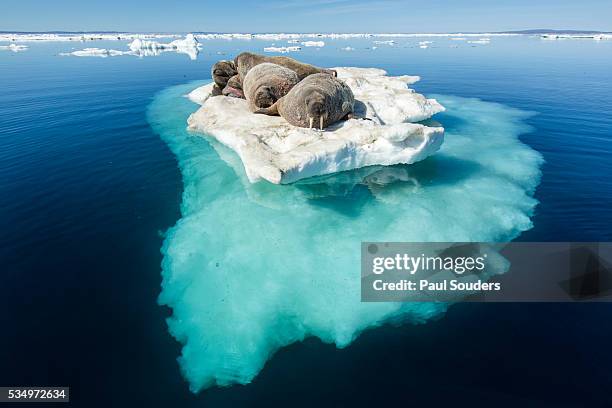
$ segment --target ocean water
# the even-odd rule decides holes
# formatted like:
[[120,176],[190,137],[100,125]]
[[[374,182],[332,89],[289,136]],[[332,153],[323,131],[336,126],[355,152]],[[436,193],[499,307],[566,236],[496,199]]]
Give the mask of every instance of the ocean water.
[[[256,190],[254,200],[279,199],[271,192],[245,186],[230,153],[200,137],[177,144],[183,130],[178,119],[190,109],[190,102],[180,98],[186,84],[207,79],[212,62],[246,49],[259,50],[270,41],[209,41],[196,61],[170,53],[155,57],[76,58],[56,55],[80,44],[66,43],[33,44],[23,53],[0,52],[0,201],[2,326],[0,384],[71,385],[73,400],[83,406],[163,406],[354,405],[384,400],[406,402],[471,402],[477,405],[503,398],[510,404],[562,406],[606,405],[609,401],[611,354],[606,351],[612,332],[606,323],[608,305],[454,305],[442,317],[423,325],[388,326],[365,332],[342,351],[311,337],[278,351],[250,385],[208,389],[196,395],[189,391],[190,370],[179,370],[180,344],[168,332],[169,309],[158,305],[164,258],[178,229],[174,225],[192,210],[183,193],[197,190],[203,201],[240,207],[230,196]],[[294,57],[323,66],[378,66],[393,74],[417,74],[423,79],[413,87],[426,95],[439,94],[445,104],[454,108],[438,119],[459,136],[478,122],[494,142],[497,129],[511,129],[513,144],[542,155],[540,184],[530,172],[523,190],[533,190],[535,200],[512,200],[513,191],[505,191],[502,198],[530,217],[519,228],[501,231],[497,237],[549,241],[608,241],[612,233],[611,140],[612,41],[543,41],[533,37],[493,38],[490,45],[475,45],[438,38],[427,50],[418,48],[418,39],[402,39],[394,46],[379,45],[374,51],[370,40],[329,41],[324,49],[305,49]],[[397,183],[378,192],[389,201],[374,200],[372,190],[352,181],[292,189],[300,199],[316,200],[318,214],[345,220],[348,226],[368,213],[373,202],[406,209],[415,183]],[[432,184],[447,177],[447,186],[469,176],[461,165],[435,158],[444,174],[431,173],[432,162],[407,171]],[[227,242],[240,217],[219,220],[220,209],[211,207],[194,226],[213,224],[221,242]],[[496,203],[469,196],[437,210],[441,217],[464,216],[469,205],[495,208]],[[519,156],[506,154],[501,149],[486,152],[496,166],[518,161],[520,168],[534,169]],[[246,227],[243,235],[275,234],[255,224]],[[206,157],[209,167],[193,166],[190,174],[184,163]],[[484,221],[478,233],[490,232],[496,217]],[[122,49],[125,44],[100,42],[92,46]],[[429,223],[431,235],[441,234],[441,224]],[[161,301],[176,307],[178,302],[162,295]],[[210,369],[210,365],[196,361],[192,367]],[[179,336],[177,325],[170,322],[171,333]],[[207,309],[196,295],[193,305]],[[175,112],[165,107],[176,99]],[[477,216],[468,223],[478,229]],[[492,188],[494,199],[503,194]],[[206,284],[191,277],[187,282]],[[208,189],[198,190],[197,180]],[[355,51],[341,50],[349,44]]]

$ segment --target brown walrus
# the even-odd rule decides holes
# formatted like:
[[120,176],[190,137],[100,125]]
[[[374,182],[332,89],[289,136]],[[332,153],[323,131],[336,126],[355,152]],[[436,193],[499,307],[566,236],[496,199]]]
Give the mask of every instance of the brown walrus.
[[265,56],[248,52],[243,52],[234,59],[234,66],[242,82],[250,69],[261,63],[273,63],[292,70],[296,73],[300,81],[310,75],[320,73],[326,73],[337,77],[336,71],[317,67],[309,64],[302,63],[292,58],[284,56]]
[[313,128],[313,121],[322,129],[340,120],[352,117],[354,111],[355,101],[353,93],[350,88],[342,81],[333,76],[326,74],[314,74],[307,77],[292,88],[288,93],[269,108],[262,108],[254,112],[270,115],[279,115],[294,126]]
[[228,81],[238,73],[235,65],[234,61],[221,60],[214,64],[211,69],[211,76],[215,84],[213,88],[213,95],[221,95],[223,90],[228,83]]
[[235,75],[229,79],[226,85],[223,89],[221,93],[222,95],[227,96],[235,97],[244,99],[245,97],[240,80],[238,75]]
[[292,70],[273,63],[261,63],[249,70],[243,81],[243,90],[250,109],[253,112],[261,108],[267,108],[273,105],[279,99],[286,95],[299,81],[297,74]]

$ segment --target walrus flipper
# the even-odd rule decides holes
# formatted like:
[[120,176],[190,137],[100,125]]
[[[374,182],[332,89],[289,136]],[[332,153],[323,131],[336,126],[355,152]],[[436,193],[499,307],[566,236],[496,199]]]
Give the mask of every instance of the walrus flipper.
[[260,108],[254,111],[254,113],[259,114],[263,114],[271,116],[280,116],[278,109],[278,106],[280,99],[277,101],[271,106],[267,108]]

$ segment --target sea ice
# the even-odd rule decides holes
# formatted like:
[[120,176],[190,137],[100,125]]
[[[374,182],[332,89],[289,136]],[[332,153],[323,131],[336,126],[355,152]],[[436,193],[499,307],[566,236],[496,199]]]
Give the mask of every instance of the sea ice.
[[291,126],[282,117],[251,114],[245,100],[227,97],[208,97],[212,89],[212,83],[192,92],[189,98],[202,104],[201,108],[190,117],[188,123],[191,130],[207,134],[236,151],[242,160],[248,178],[253,182],[263,179],[276,184],[293,182],[304,178],[374,165],[408,164],[422,160],[438,150],[443,140],[443,128],[439,126],[430,127],[420,124],[410,123],[424,120],[445,109],[434,99],[428,99],[407,87],[418,80],[417,76],[387,76],[384,70],[368,68],[335,68],[339,77],[349,85],[358,101],[356,110],[357,116],[369,119],[352,119],[340,122],[322,131]]
[[24,45],[20,45],[11,43],[7,46],[0,46],[0,50],[6,50],[14,52],[19,52],[26,51],[28,48],[28,46]]
[[140,39],[136,39],[129,44],[129,47],[133,54],[140,56],[155,56],[167,51],[173,51],[188,55],[193,60],[197,59],[197,56],[202,46],[198,41],[193,34],[187,34],[184,39],[178,39],[168,43],[161,43],[154,41],[149,41]]
[[325,46],[325,42],[323,41],[305,41],[301,43],[301,44],[306,47],[323,47]]
[[488,38],[481,38],[477,40],[474,40],[468,41],[468,43],[473,44],[480,44],[485,45],[490,44],[490,39]]
[[298,46],[293,46],[281,47],[269,46],[271,47],[266,47],[264,48],[264,52],[275,53],[286,53],[300,51],[302,47]]
[[74,51],[69,53],[61,53],[58,55],[66,56],[91,57],[100,57],[105,58],[111,56],[130,55],[131,53],[127,51],[121,51],[112,49],[90,48],[84,48],[86,49]]
[[445,311],[448,305],[440,303],[360,303],[360,244],[363,240],[424,242],[483,241],[501,242],[511,240],[532,226],[530,219],[537,201],[532,197],[540,176],[541,155],[519,140],[519,135],[529,130],[524,121],[530,114],[508,107],[471,98],[436,96],[448,109],[437,118],[445,125],[447,139],[437,154],[420,163],[387,167],[376,166],[304,180],[290,185],[248,182],[237,155],[214,139],[193,137],[183,125],[195,104],[182,96],[195,86],[190,84],[161,91],[147,111],[148,121],[177,157],[184,184],[180,220],[166,233],[163,246],[162,287],[159,302],[173,309],[167,324],[172,335],[182,344],[179,365],[193,392],[215,385],[245,384],[253,380],[276,350],[309,337],[345,348],[364,330],[388,323],[424,323]]

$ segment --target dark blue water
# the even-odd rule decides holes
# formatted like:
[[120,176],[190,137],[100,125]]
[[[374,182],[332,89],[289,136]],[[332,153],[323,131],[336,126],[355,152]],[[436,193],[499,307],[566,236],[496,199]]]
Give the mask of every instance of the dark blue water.
[[[69,43],[34,44],[24,53],[0,52],[0,327],[0,385],[69,385],[75,406],[349,406],[394,401],[404,404],[447,403],[486,406],[503,399],[508,406],[605,406],[611,404],[612,328],[607,322],[612,309],[607,305],[456,304],[441,320],[421,326],[388,327],[368,332],[343,351],[311,339],[279,351],[252,384],[191,394],[175,360],[181,351],[178,343],[168,334],[165,319],[171,312],[158,306],[162,235],[179,218],[182,182],[175,158],[146,122],[146,108],[156,93],[169,86],[207,78],[213,61],[245,49],[261,49],[263,42],[206,42],[197,62],[173,53],[144,59],[132,57],[96,58],[60,57],[56,54],[82,45]],[[538,113],[527,120],[533,130],[520,138],[545,156],[542,181],[535,194],[540,203],[533,219],[534,227],[519,238],[528,241],[611,241],[612,229],[612,42],[576,41],[546,42],[533,38],[494,39],[489,46],[449,48],[449,40],[438,40],[431,49],[421,50],[411,40],[400,41],[398,46],[366,51],[369,41],[332,41],[322,50],[306,49],[297,57],[323,66],[379,66],[394,74],[419,74],[424,79],[414,87],[420,92],[475,97]],[[120,43],[97,43],[92,46],[123,48]],[[352,53],[338,49],[349,44],[357,49]]]

